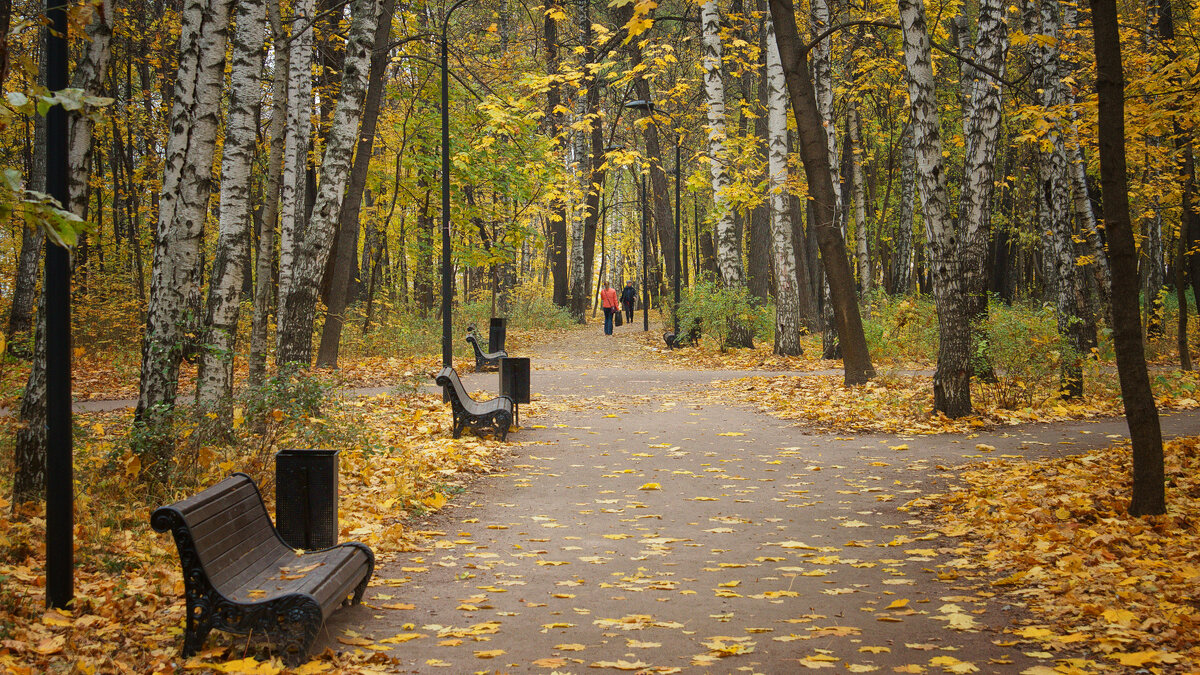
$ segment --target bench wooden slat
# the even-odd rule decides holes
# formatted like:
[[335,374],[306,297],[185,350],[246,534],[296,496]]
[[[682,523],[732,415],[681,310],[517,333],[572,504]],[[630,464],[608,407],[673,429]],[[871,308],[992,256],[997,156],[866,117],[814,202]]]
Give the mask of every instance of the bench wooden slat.
[[293,666],[301,664],[325,619],[353,593],[353,602],[360,602],[374,567],[374,556],[368,547],[350,542],[326,550],[297,555],[276,533],[256,486],[246,474],[235,474],[202,492],[154,511],[151,521],[157,531],[174,533],[183,572],[187,607],[183,654],[188,657],[200,650],[209,631],[214,628],[239,633],[267,633],[283,650],[284,661]]
[[513,402],[511,398],[502,395],[486,401],[475,401],[466,391],[457,372],[452,367],[444,367],[434,379],[443,387],[452,406],[453,416],[453,437],[458,438],[465,427],[470,426],[475,429],[492,428],[501,440],[505,440],[513,419]]

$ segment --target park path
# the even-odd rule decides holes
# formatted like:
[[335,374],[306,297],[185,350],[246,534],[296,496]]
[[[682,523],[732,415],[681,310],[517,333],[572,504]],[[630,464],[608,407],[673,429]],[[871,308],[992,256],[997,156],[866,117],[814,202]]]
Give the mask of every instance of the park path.
[[[625,326],[611,339],[595,331],[577,332],[531,351],[535,402],[521,411],[525,427],[510,435],[514,457],[509,470],[482,478],[422,527],[435,531],[427,548],[380,566],[363,605],[334,614],[316,649],[352,650],[355,642],[389,650],[396,672],[596,673],[600,672],[789,673],[830,666],[833,672],[942,672],[961,660],[986,673],[1018,673],[1032,665],[1054,665],[1002,630],[1024,617],[1019,605],[962,580],[957,573],[976,564],[959,556],[954,539],[940,535],[938,524],[896,507],[954,481],[954,467],[980,458],[976,443],[988,443],[998,455],[1043,457],[1105,446],[1125,436],[1123,420],[1016,427],[972,438],[816,434],[749,409],[699,395],[710,381],[748,373],[668,371],[632,339],[637,326]],[[1166,435],[1200,431],[1200,414],[1175,414],[1162,418]],[[464,377],[469,389],[496,390],[495,374]]]

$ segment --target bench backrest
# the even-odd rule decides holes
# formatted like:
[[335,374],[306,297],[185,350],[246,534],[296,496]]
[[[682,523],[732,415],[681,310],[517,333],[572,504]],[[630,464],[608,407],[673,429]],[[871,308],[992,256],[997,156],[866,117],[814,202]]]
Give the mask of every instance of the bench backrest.
[[[173,530],[182,560],[194,554],[210,583],[219,591],[227,587],[236,587],[240,581],[258,572],[261,568],[289,550],[276,533],[256,485],[247,474],[237,473],[196,495],[156,510],[152,518],[153,526],[160,531]],[[193,551],[184,550],[189,542]]]
[[452,367],[444,367],[437,375],[435,379],[436,383],[444,388],[450,387],[453,391],[453,395],[460,401],[468,397],[465,389],[457,372]]

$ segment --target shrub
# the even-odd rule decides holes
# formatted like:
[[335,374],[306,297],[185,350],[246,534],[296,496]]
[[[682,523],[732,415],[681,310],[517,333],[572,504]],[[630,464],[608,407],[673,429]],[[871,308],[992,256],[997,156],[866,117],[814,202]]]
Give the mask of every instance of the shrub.
[[690,344],[698,338],[714,340],[721,352],[725,350],[732,326],[736,321],[750,328],[757,340],[770,339],[773,335],[773,311],[768,314],[767,308],[756,303],[745,288],[726,289],[719,282],[704,280],[681,296],[679,324],[681,344]]

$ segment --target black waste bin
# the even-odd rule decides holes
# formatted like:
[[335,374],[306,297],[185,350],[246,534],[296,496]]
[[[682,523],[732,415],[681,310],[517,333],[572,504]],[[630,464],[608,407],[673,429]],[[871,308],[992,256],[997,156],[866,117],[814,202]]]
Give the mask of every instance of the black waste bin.
[[519,424],[519,404],[530,403],[530,359],[525,357],[505,357],[500,360],[500,394],[512,398],[514,403],[514,424]]
[[338,544],[338,451],[319,449],[285,449],[276,453],[276,527],[283,540],[292,548],[310,550],[327,548]]
[[506,325],[507,319],[504,317],[491,317],[489,324],[489,339],[488,352],[493,353],[504,350],[506,335]]
[[613,318],[615,326],[618,327],[622,326],[624,319],[623,320],[624,313],[622,309],[617,309],[619,310],[614,311],[614,316]]

